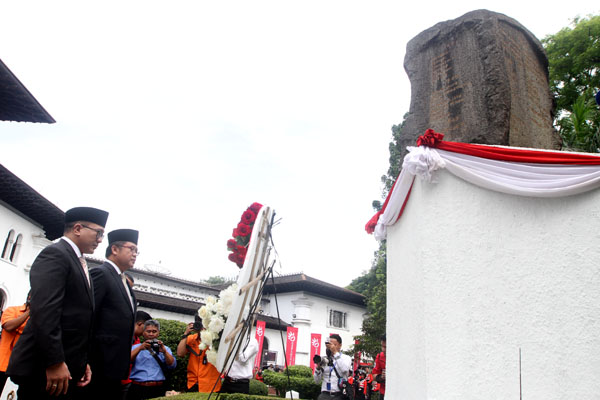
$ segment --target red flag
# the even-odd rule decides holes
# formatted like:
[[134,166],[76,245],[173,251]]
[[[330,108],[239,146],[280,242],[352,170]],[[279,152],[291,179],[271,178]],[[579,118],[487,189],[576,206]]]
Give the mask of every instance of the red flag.
[[311,350],[310,355],[310,366],[314,373],[315,368],[316,366],[313,361],[313,357],[316,355],[320,355],[321,338],[321,334],[312,333],[311,336],[311,341],[310,346]]
[[286,346],[287,366],[295,365],[295,359],[297,343],[298,332],[298,328],[294,327],[287,327],[287,342]]
[[254,366],[256,370],[260,370],[260,365],[262,358],[262,352],[264,337],[266,326],[265,321],[257,320],[256,325],[256,331],[255,335],[258,342],[258,351],[257,355],[255,359],[255,364]]
[[[356,371],[360,366],[360,364],[361,352],[355,352],[354,357],[353,370]],[[360,344],[360,342],[357,338],[355,341],[355,346]]]

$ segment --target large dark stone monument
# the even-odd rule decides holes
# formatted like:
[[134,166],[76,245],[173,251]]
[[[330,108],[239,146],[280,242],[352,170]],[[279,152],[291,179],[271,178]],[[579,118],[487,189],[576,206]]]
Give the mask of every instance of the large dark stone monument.
[[457,19],[439,23],[419,34],[408,43],[404,66],[411,82],[412,93],[410,110],[401,141],[402,148],[415,144],[416,138],[429,128],[445,134],[445,139],[462,142],[554,149],[560,149],[560,140],[552,125],[553,101],[548,82],[548,61],[540,41],[517,21],[504,15],[484,10],[477,10],[466,14]]

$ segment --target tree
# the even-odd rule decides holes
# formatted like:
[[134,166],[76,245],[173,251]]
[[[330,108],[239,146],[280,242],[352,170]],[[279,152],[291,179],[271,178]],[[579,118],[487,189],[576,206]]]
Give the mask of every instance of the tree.
[[563,143],[563,148],[589,152],[600,152],[598,139],[600,126],[600,114],[593,98],[600,88],[600,76],[599,72],[600,58],[600,16],[589,16],[585,18],[577,18],[573,20],[572,27],[565,27],[556,34],[548,36],[542,40],[548,57],[549,64],[550,86],[555,97],[557,106],[556,121]]
[[[362,334],[355,337],[360,343],[350,349],[350,353],[359,351],[373,358],[380,352],[380,338],[386,331],[386,289],[387,275],[386,252],[386,244],[384,240],[375,253],[371,268],[365,273],[352,281],[348,288],[362,294],[366,297],[367,308],[369,316],[363,321]],[[380,177],[383,184],[382,198],[386,198],[401,170],[402,149],[400,145],[400,139],[408,114],[405,114],[401,124],[392,126],[392,140],[389,144],[390,155],[389,160],[390,164],[386,175]],[[378,212],[381,207],[381,201],[375,200],[372,207]]]

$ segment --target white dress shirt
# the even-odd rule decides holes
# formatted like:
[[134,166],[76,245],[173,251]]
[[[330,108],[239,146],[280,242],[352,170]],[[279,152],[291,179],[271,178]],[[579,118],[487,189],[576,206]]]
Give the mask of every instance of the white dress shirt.
[[253,374],[254,360],[258,350],[258,342],[253,334],[251,338],[247,339],[242,345],[227,375],[229,377],[233,379],[253,379]]
[[[340,378],[347,379],[349,372],[352,368],[352,358],[348,355],[337,352],[333,357],[335,369],[331,366],[324,366],[322,372],[319,368],[315,369],[314,378],[315,382],[318,383],[322,381],[321,391],[334,392],[339,392],[340,390],[338,384]],[[339,376],[336,374],[336,370]]]

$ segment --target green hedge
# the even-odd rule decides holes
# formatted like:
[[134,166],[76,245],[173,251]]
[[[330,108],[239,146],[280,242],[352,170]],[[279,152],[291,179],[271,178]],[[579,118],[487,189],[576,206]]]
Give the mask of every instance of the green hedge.
[[[217,400],[217,398],[220,400],[273,400],[273,397],[264,396],[260,396],[240,394],[221,394],[213,393],[210,398],[210,400]],[[209,395],[208,393],[184,393],[179,395],[166,397],[162,397],[155,399],[166,400],[207,400]]]
[[260,381],[251,378],[249,388],[249,393],[252,395],[267,396],[268,394],[268,389],[267,385]]
[[272,371],[266,370],[263,372],[264,384],[275,387],[279,396],[284,397],[286,392],[293,390],[299,393],[300,398],[305,399],[316,399],[320,392],[321,386],[315,383],[311,372],[309,376],[306,376],[306,368],[311,371],[309,367],[296,366],[288,368],[290,374],[289,378],[285,372],[277,373]]

